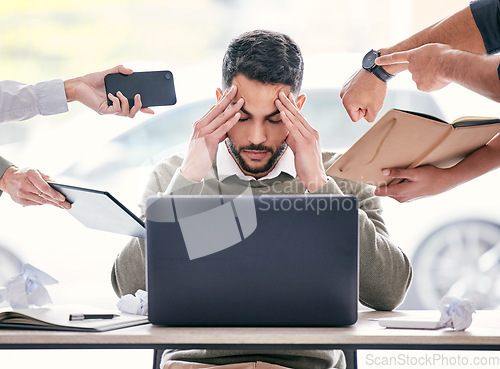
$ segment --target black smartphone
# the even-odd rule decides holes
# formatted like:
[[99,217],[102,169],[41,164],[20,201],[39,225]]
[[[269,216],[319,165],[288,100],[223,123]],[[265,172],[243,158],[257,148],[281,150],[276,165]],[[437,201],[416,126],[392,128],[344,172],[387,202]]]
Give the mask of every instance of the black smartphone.
[[[111,93],[116,96],[116,92],[120,91],[128,100],[130,109],[134,104],[134,96],[139,93],[141,97],[142,107],[163,106],[176,104],[176,96],[173,75],[171,71],[166,70],[161,71],[135,72],[129,75],[125,75],[120,73],[114,73],[106,75],[104,79],[107,94]],[[108,98],[108,106],[112,105],[112,101]]]

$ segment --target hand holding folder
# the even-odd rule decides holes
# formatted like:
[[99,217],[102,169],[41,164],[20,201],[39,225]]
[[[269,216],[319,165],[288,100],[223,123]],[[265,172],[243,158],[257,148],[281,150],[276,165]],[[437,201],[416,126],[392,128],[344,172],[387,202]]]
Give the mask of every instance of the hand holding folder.
[[344,154],[326,171],[328,175],[378,186],[388,185],[394,181],[383,175],[382,170],[386,168],[412,168],[429,164],[444,168],[453,166],[469,154],[487,143],[500,132],[500,119],[496,118],[468,117],[459,118],[451,124],[429,115],[393,109],[388,112],[376,123]]

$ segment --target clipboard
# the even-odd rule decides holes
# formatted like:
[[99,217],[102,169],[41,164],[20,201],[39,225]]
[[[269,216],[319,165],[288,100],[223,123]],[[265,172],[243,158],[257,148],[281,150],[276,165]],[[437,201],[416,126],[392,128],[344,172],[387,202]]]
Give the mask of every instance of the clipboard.
[[49,181],[49,185],[64,195],[67,201],[72,204],[72,208],[67,211],[81,223],[89,228],[115,233],[127,235],[142,238],[146,238],[145,223],[122,204],[108,192],[56,183]]

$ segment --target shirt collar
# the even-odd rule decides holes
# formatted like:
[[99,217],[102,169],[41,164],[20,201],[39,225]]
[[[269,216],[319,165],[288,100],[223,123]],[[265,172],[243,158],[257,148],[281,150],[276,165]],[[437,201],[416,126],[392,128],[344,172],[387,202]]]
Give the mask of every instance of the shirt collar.
[[[240,179],[249,181],[255,179],[255,177],[244,174],[227,148],[225,140],[218,145],[216,160],[217,169],[220,182],[231,176],[235,175]],[[296,177],[294,155],[290,147],[287,147],[282,155],[270,173],[263,177],[257,180],[272,179],[278,177],[283,172],[288,174],[294,178]]]

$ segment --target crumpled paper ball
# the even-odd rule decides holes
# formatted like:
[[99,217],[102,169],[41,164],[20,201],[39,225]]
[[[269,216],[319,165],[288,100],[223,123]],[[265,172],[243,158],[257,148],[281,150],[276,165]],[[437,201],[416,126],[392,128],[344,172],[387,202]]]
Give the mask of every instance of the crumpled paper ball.
[[0,288],[0,302],[6,302],[14,309],[21,309],[28,308],[31,306],[41,306],[52,303],[52,301],[45,286],[58,283],[58,281],[46,273],[36,268],[30,264],[24,264],[23,266],[22,273],[10,279],[3,288]]
[[133,314],[138,315],[143,315],[148,316],[148,295],[146,291],[140,289],[136,291],[135,295],[129,294],[125,295],[121,297],[117,304],[118,309],[123,313]]
[[472,301],[466,299],[462,299],[450,296],[445,296],[439,301],[438,308],[442,314],[439,322],[442,327],[448,327],[458,331],[463,331],[471,325],[472,321],[472,315],[475,311],[475,307]]

